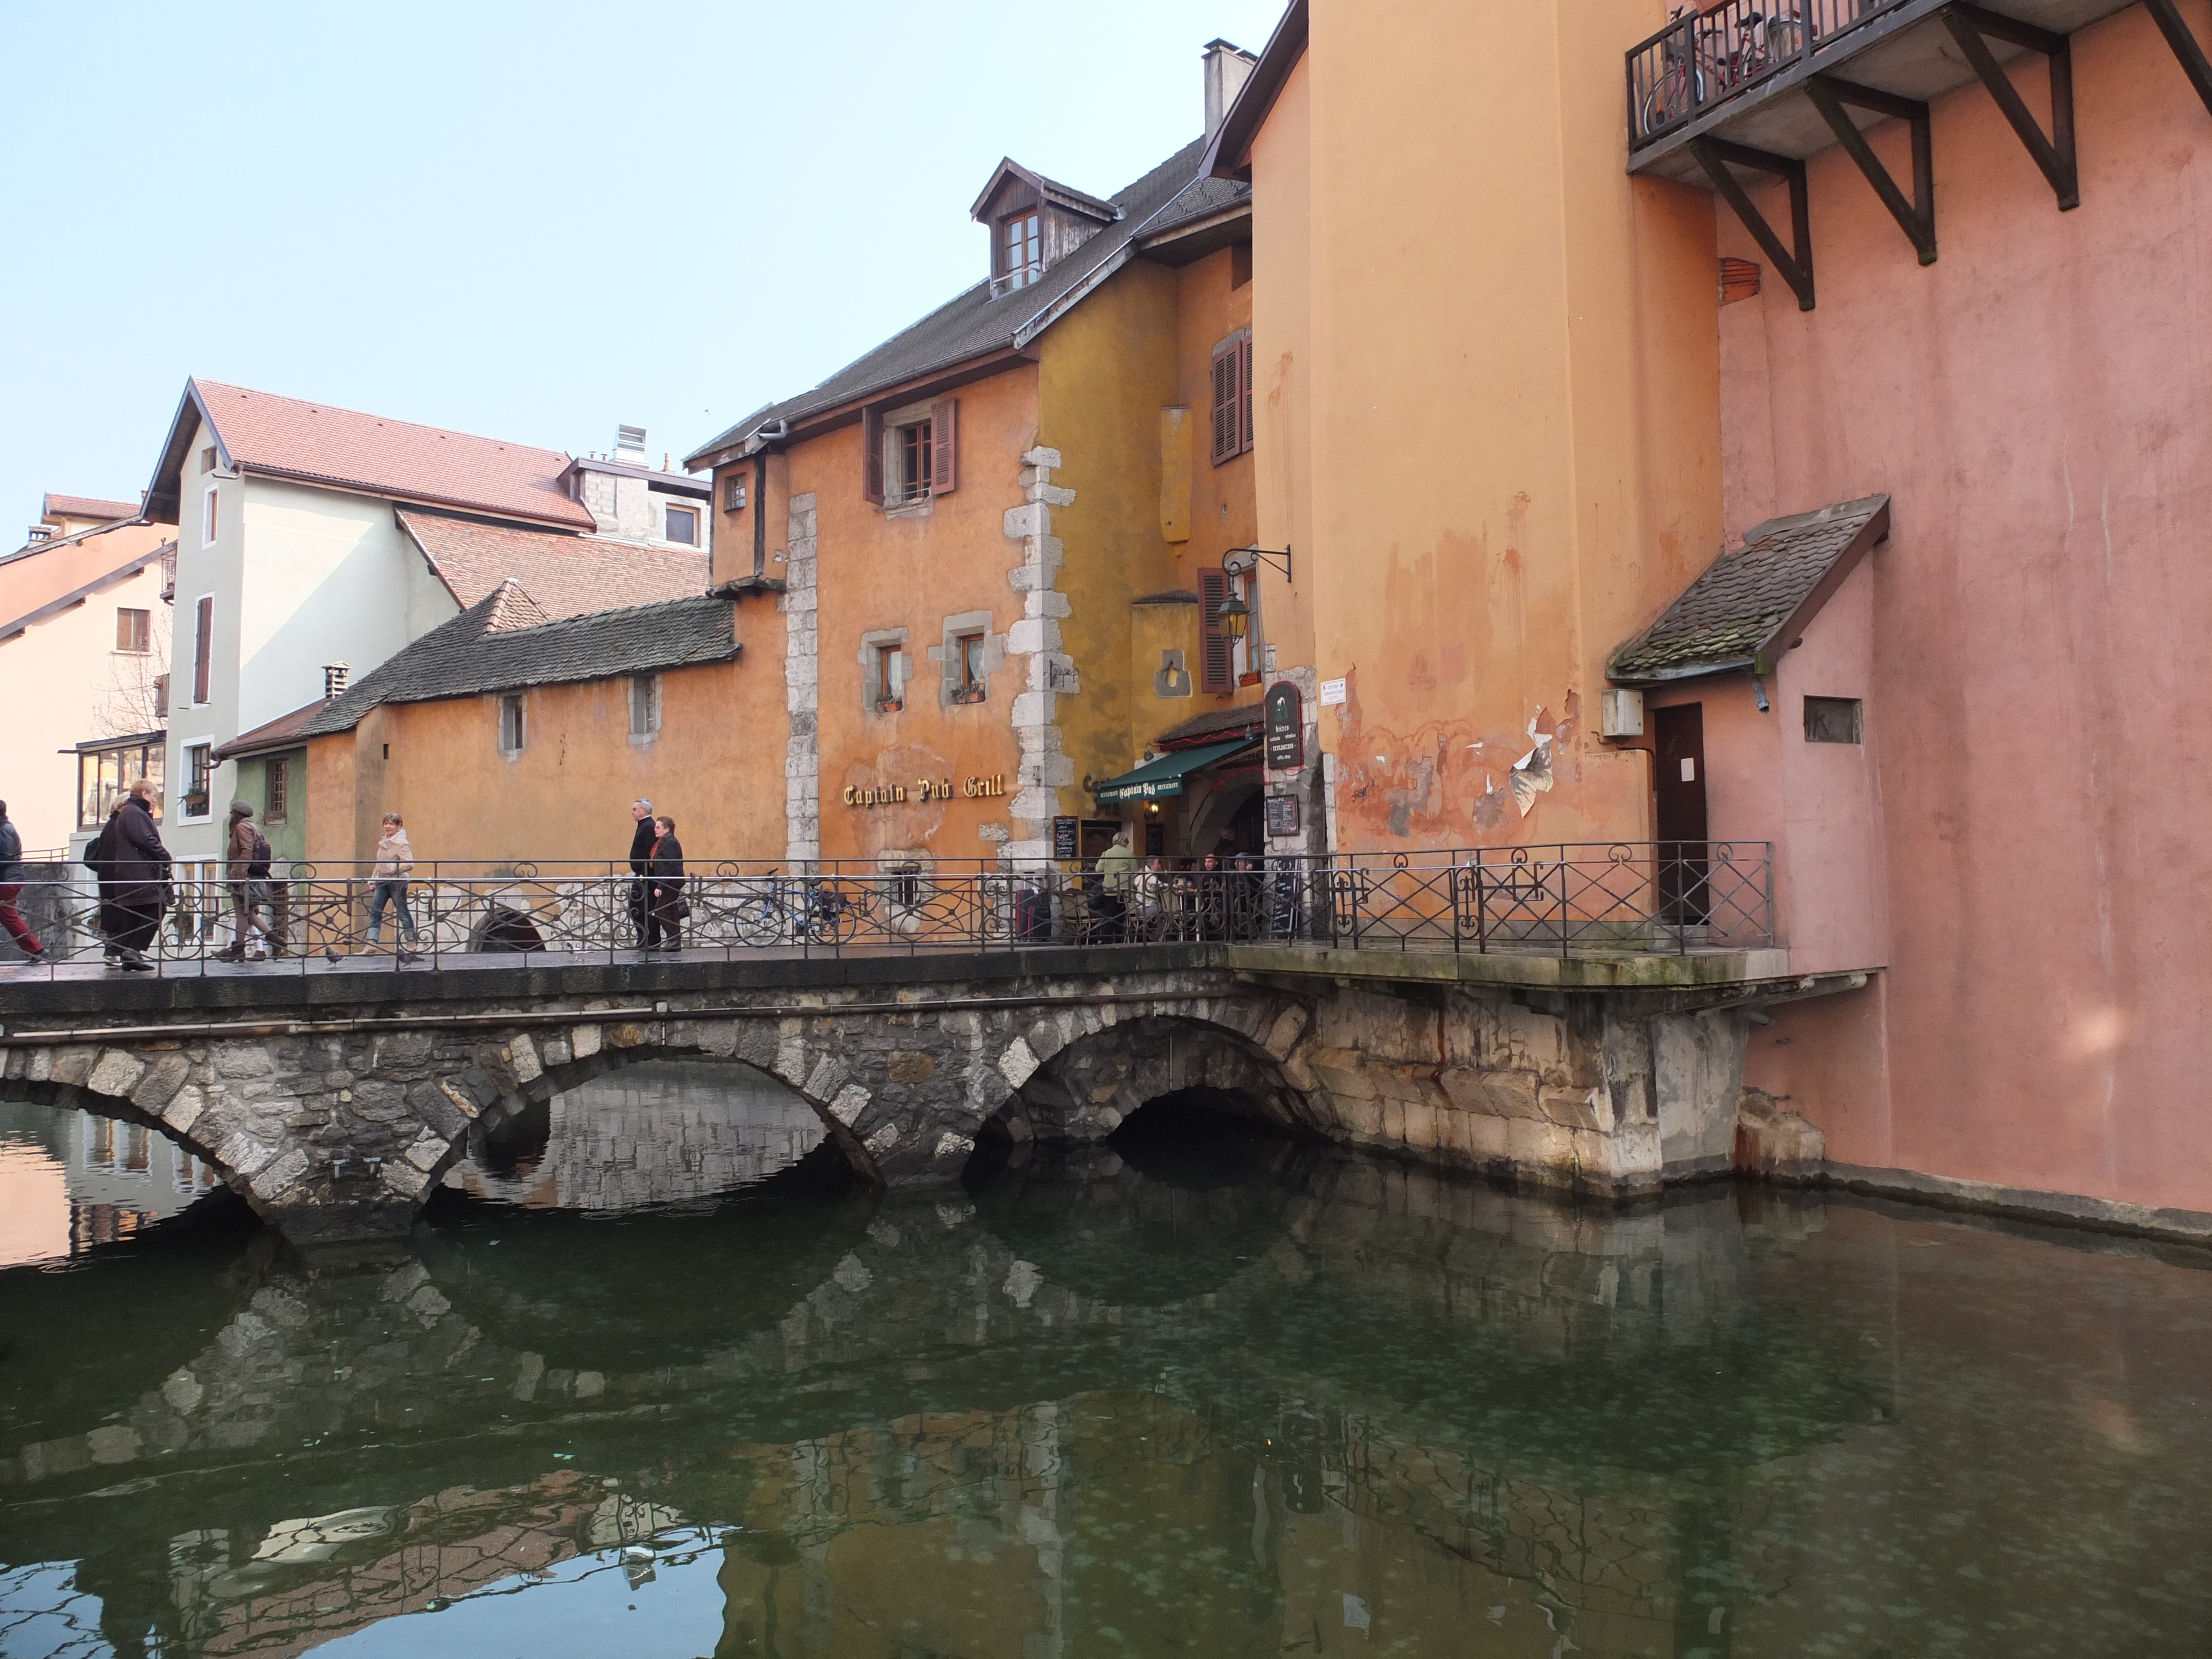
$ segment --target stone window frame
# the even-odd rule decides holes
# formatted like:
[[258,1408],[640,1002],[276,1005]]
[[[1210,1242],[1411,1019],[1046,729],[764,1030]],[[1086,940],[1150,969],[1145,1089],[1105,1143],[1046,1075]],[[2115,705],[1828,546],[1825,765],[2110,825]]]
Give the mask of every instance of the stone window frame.
[[[626,705],[629,728],[628,743],[635,747],[655,743],[663,727],[665,709],[662,677],[658,672],[634,673],[626,677]],[[647,702],[645,730],[638,730],[639,687],[644,684]]]
[[933,896],[932,884],[937,858],[932,848],[925,847],[883,849],[876,854],[878,890],[886,921],[894,931],[906,933],[915,931]]
[[880,656],[886,648],[897,647],[905,667],[904,678],[899,682],[900,704],[902,708],[913,681],[913,664],[907,628],[863,632],[857,659],[863,670],[860,683],[860,702],[864,714],[873,716],[900,711],[883,707],[876,693],[881,671]]
[[[664,495],[659,501],[661,520],[659,539],[668,546],[702,549],[706,544],[703,532],[706,513],[706,505],[692,499],[675,499]],[[678,512],[688,514],[691,524],[691,538],[688,540],[679,540],[668,534],[671,515]]]
[[901,434],[905,428],[933,422],[938,399],[926,398],[884,411],[878,422],[884,500],[882,507],[886,518],[927,517],[933,512],[934,493],[927,488],[911,498],[896,494],[902,475],[900,467]]
[[[519,757],[526,749],[529,733],[529,723],[526,693],[516,691],[497,694],[495,699],[495,738],[498,752],[505,758],[512,760]],[[515,742],[511,747],[507,742],[509,727],[507,715],[511,707],[514,710]]]
[[[989,702],[988,690],[991,676],[1006,665],[1006,634],[994,631],[993,612],[984,610],[947,615],[942,621],[941,644],[928,650],[928,659],[939,665],[940,707],[980,706]],[[979,682],[980,696],[963,698],[960,641],[968,636],[982,639],[982,679]]]

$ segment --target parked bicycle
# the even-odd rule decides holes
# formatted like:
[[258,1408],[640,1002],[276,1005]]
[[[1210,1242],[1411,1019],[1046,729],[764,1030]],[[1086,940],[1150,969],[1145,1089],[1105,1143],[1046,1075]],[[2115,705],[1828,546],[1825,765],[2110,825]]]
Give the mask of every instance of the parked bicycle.
[[765,882],[748,882],[749,891],[723,909],[739,940],[749,946],[809,943],[836,945],[849,942],[859,930],[862,899],[836,881],[817,877],[779,878],[772,871]]

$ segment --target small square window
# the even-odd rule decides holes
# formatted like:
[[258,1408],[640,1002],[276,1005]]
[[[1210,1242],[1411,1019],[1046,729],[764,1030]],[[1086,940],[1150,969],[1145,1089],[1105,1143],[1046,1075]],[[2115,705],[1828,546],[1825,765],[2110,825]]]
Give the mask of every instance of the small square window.
[[185,818],[206,818],[210,812],[210,800],[213,772],[212,745],[210,742],[187,744],[183,750],[186,783],[180,814]]
[[212,472],[217,465],[217,452],[215,447],[210,446],[201,451],[199,470],[203,474]]
[[1037,282],[1042,275],[1040,212],[1033,209],[1008,217],[1001,222],[999,275],[1003,290],[1017,289]]
[[146,610],[118,608],[117,614],[116,650],[120,653],[143,654],[149,653],[151,647],[150,611]]
[[732,475],[726,477],[724,484],[724,510],[732,514],[744,511],[748,501],[748,481],[741,475]]
[[698,514],[694,508],[670,506],[665,510],[665,540],[684,545],[696,545]]
[[887,644],[875,648],[871,699],[878,712],[897,712],[902,709],[907,664],[903,647],[897,644]]
[[1804,739],[1809,743],[1860,744],[1863,739],[1863,702],[1858,699],[1807,696],[1804,699]]
[[648,738],[659,732],[661,720],[660,683],[658,676],[637,674],[629,680],[629,733],[634,739]]
[[930,496],[933,459],[933,422],[927,420],[894,428],[892,447],[893,476],[890,499],[895,504],[923,501]]
[[526,731],[524,697],[519,694],[501,696],[499,706],[499,747],[501,753],[510,757],[519,755],[525,746]]
[[984,665],[985,635],[980,632],[957,635],[954,642],[957,654],[958,682],[952,696],[953,702],[965,704],[980,702],[985,700],[988,686],[988,677]]

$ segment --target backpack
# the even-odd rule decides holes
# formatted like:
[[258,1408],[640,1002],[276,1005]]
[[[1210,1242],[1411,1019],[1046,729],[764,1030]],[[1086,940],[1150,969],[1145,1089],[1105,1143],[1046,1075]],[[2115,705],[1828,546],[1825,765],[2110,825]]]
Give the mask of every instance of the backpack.
[[88,847],[83,861],[84,866],[97,876],[105,878],[113,860],[113,841],[116,819],[112,816]]
[[254,837],[246,869],[246,875],[250,879],[264,880],[270,878],[271,852],[270,844],[257,825],[254,830]]

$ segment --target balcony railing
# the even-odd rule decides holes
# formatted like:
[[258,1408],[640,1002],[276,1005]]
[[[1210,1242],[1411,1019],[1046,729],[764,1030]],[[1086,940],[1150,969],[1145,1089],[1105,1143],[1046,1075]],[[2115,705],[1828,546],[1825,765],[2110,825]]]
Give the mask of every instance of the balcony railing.
[[1640,148],[1684,126],[1716,106],[1737,98],[1853,31],[1907,3],[1910,0],[1729,0],[1706,12],[1686,9],[1657,33],[1630,50],[1626,57],[1629,137],[1632,149]]
[[[1751,950],[1774,944],[1771,848],[1763,842],[1580,844],[1145,866],[1109,881],[1096,871],[1008,870],[992,863],[824,862],[803,869],[739,860],[691,861],[684,877],[648,882],[620,863],[421,861],[404,884],[379,878],[371,865],[277,862],[269,880],[227,881],[219,865],[180,866],[157,906],[143,889],[128,914],[83,878],[26,884],[17,902],[45,934],[45,973],[96,971],[103,958],[136,957],[155,974],[201,974],[235,961],[241,971],[313,973],[348,964],[455,969],[513,957],[612,961],[640,957],[648,928],[675,943],[662,957],[809,956],[1194,943],[1592,957]],[[3,977],[15,981],[42,969],[18,964]]]

